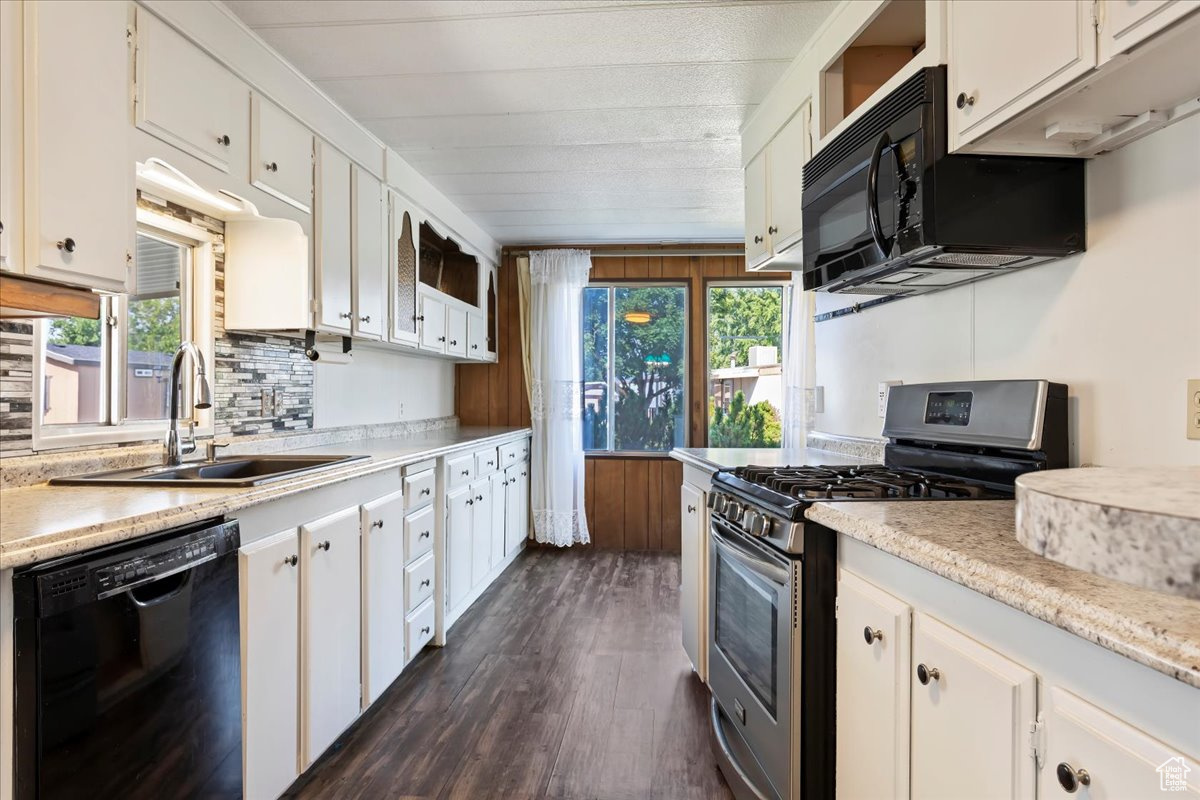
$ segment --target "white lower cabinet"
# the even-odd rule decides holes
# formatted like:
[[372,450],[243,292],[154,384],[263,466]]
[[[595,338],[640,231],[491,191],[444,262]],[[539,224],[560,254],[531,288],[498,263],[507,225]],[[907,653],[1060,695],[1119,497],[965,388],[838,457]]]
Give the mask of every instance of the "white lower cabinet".
[[301,572],[301,654],[302,766],[307,769],[357,717],[361,707],[360,620],[361,603],[360,510],[355,505],[300,527]]
[[701,551],[707,541],[702,527],[706,524],[705,493],[700,488],[686,482],[681,485],[680,503],[681,523],[681,558],[680,599],[683,646],[695,670],[702,680],[706,678],[704,654],[707,631],[704,624],[707,609],[705,600],[702,596],[703,577],[701,573],[704,557]]
[[903,800],[909,797],[910,682],[912,607],[855,575],[844,572],[840,575],[837,604],[837,659],[838,691],[836,701],[837,736],[836,789],[838,800],[868,800],[881,796]]
[[435,622],[435,602],[431,599],[407,616],[405,622],[406,640],[410,660],[433,638]]
[[470,485],[447,493],[445,522],[446,540],[446,579],[447,587],[446,608],[452,611],[458,609],[469,595],[471,587],[472,563],[472,539],[471,535],[473,498]]
[[477,587],[487,579],[491,569],[492,527],[494,519],[494,503],[491,478],[489,477],[477,481],[470,486],[474,502],[472,513],[472,588]]
[[1179,753],[1134,727],[1060,687],[1050,687],[1044,694],[1042,715],[1045,732],[1045,762],[1038,779],[1038,793],[1043,798],[1065,797],[1075,792],[1090,800],[1119,800],[1160,796],[1200,798],[1200,771],[1192,754]]
[[1036,719],[1036,674],[963,633],[919,611],[913,620],[912,661],[911,791],[914,798],[972,799],[976,800],[1033,798],[1037,776],[1028,736]]
[[406,663],[404,634],[399,612],[405,605],[405,594],[407,522],[404,516],[403,492],[398,491],[365,504],[361,508],[362,553],[363,663],[363,709],[374,702],[400,673]]
[[296,529],[290,529],[241,548],[239,554],[239,577],[242,631],[243,788],[244,796],[252,800],[279,797],[300,773],[297,751],[299,739],[298,682],[299,678],[299,543]]
[[414,611],[433,595],[433,585],[435,566],[433,553],[428,553],[421,558],[404,568],[404,601],[402,607],[407,614]]
[[520,462],[505,470],[507,482],[505,493],[504,556],[509,557],[521,547],[528,534],[530,489],[529,462]]
[[501,563],[505,555],[506,509],[508,478],[506,472],[496,471],[489,478],[492,492],[490,538],[490,566],[494,567]]

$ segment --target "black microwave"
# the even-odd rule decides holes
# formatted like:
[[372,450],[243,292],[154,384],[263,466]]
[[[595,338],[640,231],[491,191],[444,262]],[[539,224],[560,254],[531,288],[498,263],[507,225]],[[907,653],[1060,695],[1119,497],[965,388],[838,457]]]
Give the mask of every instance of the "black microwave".
[[805,289],[879,295],[907,295],[939,290],[1063,257],[1085,249],[1085,164],[1083,159],[947,154],[945,66],[923,68],[828,143],[803,167],[803,284]]

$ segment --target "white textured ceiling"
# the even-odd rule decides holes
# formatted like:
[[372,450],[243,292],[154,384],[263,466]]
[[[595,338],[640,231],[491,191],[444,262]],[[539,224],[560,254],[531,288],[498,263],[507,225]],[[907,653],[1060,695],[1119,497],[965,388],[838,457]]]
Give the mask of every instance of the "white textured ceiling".
[[743,216],[738,129],[836,3],[831,0],[392,0],[226,0],[238,16],[503,243],[678,241],[728,241],[742,238]]

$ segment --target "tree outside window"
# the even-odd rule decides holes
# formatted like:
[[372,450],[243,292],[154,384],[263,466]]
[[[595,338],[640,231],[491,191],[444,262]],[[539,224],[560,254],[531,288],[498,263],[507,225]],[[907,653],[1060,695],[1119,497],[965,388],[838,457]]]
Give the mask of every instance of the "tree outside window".
[[776,286],[710,286],[708,292],[708,320],[709,420],[708,443],[710,447],[777,447],[781,444],[783,287]]

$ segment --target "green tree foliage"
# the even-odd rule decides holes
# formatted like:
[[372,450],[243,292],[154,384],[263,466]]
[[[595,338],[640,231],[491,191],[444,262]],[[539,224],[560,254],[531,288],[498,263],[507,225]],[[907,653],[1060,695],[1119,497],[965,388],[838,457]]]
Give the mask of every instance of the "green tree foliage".
[[711,287],[709,295],[709,370],[729,367],[732,359],[739,366],[748,365],[748,351],[751,346],[760,345],[780,347],[782,336],[782,290],[777,287]]
[[98,346],[101,341],[99,320],[82,318],[69,317],[55,319],[50,322],[48,340],[49,344]]
[[781,442],[781,422],[777,411],[771,404],[765,401],[749,405],[743,392],[739,391],[734,394],[728,410],[715,406],[710,400],[709,411],[709,447],[778,447]]
[[180,302],[177,296],[171,297],[143,299],[130,302],[128,341],[129,350],[136,351],[156,352],[171,354],[177,349],[180,343]]
[[[681,424],[685,358],[685,291],[677,287],[636,287],[615,290],[615,354],[614,374],[615,390],[615,447],[619,450],[667,450],[676,444],[677,427]],[[648,312],[651,320],[645,323],[628,322],[625,316],[632,312]]]

